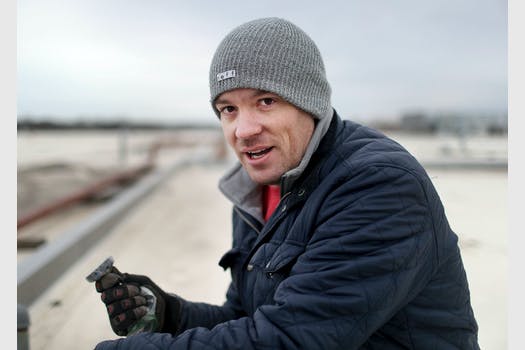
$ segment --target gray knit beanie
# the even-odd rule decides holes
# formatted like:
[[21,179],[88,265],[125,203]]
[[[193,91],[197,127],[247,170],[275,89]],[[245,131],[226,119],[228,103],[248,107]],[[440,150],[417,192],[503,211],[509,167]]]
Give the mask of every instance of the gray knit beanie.
[[263,18],[248,22],[237,27],[226,36],[219,45],[212,60],[209,75],[210,93],[213,110],[219,115],[214,105],[215,99],[224,92],[238,88],[252,88],[275,93],[292,104],[310,114],[318,120],[330,117],[332,113],[330,97],[331,90],[327,81],[323,62],[319,50],[311,38],[301,29],[289,21],[278,18]]

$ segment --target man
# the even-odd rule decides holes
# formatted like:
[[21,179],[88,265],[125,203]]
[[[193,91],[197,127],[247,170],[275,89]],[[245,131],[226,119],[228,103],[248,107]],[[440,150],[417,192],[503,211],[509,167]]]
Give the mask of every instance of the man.
[[[331,106],[329,86],[320,54],[315,44],[300,28],[282,18],[263,18],[246,23],[236,28],[222,40],[212,60],[209,77],[212,107],[218,116],[226,139],[238,157],[240,163],[221,179],[219,187],[233,203],[233,246],[218,263],[225,269],[231,269],[232,280],[223,306],[191,302],[173,294],[167,294],[147,277],[114,272],[96,284],[107,307],[113,331],[129,337],[98,344],[99,349],[478,349],[477,326],[471,306],[467,280],[455,234],[449,226],[439,197],[424,169],[402,146],[378,132],[350,121],[343,121]],[[146,299],[139,294],[139,285],[153,290],[157,301],[155,313],[158,322],[151,332],[129,335],[129,331],[146,312]]]

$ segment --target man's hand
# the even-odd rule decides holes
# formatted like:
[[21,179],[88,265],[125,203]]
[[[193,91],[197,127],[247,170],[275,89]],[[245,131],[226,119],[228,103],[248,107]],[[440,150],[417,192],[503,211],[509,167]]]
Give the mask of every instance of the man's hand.
[[[101,299],[106,306],[111,326],[114,332],[120,336],[126,336],[130,328],[146,314],[148,310],[148,299],[141,293],[140,286],[144,287],[152,291],[156,299],[155,314],[157,321],[157,327],[151,331],[161,331],[165,327],[166,301],[169,298],[175,298],[169,296],[147,277],[139,275],[122,274],[115,269],[96,282],[96,290],[101,293]],[[176,307],[179,303],[176,299]],[[172,300],[170,304],[175,303]]]
[[96,290],[101,293],[101,298],[106,307],[112,329],[117,335],[122,336],[127,335],[129,327],[147,313],[146,298],[140,295],[140,287],[123,282],[123,275],[117,272],[112,271],[104,276],[95,283]]

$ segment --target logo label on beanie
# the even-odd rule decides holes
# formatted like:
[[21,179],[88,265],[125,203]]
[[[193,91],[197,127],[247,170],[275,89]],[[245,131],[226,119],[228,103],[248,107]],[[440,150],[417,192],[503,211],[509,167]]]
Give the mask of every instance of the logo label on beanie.
[[217,81],[220,82],[220,81],[232,78],[236,76],[236,71],[234,70],[230,70],[217,74]]

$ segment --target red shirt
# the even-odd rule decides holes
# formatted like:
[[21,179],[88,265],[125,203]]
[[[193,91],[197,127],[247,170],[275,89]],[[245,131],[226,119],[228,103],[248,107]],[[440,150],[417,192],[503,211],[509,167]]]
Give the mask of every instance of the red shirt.
[[280,200],[280,186],[276,185],[267,185],[263,187],[263,216],[266,222],[268,220],[276,208]]

